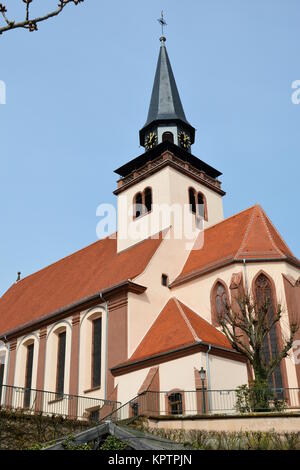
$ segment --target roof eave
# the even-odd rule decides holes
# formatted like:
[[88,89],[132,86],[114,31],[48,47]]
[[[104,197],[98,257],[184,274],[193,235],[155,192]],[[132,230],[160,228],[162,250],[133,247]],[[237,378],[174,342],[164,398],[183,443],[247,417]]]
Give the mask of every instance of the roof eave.
[[19,327],[12,329],[0,334],[0,340],[8,341],[7,340],[15,337],[44,325],[52,322],[57,317],[61,318],[86,308],[98,301],[99,302],[107,301],[115,294],[121,291],[131,292],[139,295],[145,292],[147,288],[130,280],[127,280],[104,289],[90,296],[81,299],[73,303],[63,307],[30,322],[24,324]]

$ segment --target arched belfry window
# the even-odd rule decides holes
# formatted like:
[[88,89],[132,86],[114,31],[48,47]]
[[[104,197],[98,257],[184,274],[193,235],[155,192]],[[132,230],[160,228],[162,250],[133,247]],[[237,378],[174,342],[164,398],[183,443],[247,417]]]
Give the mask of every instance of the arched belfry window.
[[162,136],[162,141],[165,142],[163,141],[168,141],[174,143],[174,134],[171,132],[164,132]]
[[189,201],[190,209],[193,214],[196,214],[196,194],[194,189],[193,188],[189,188]]
[[189,203],[191,212],[202,219],[207,220],[208,220],[207,208],[207,204],[206,199],[203,193],[199,192],[198,192],[193,188],[189,187]]
[[140,192],[136,194],[134,198],[134,218],[137,218],[141,216],[142,214],[142,204],[143,202],[142,197],[142,193]]
[[[257,278],[255,282],[255,296],[258,307],[268,304],[267,320],[270,325],[274,318],[274,294],[272,285],[269,279],[265,274],[261,273]],[[274,357],[278,355],[278,338],[277,334],[276,325],[273,325],[268,335],[265,337],[263,351],[265,361],[268,362]],[[283,387],[283,382],[281,369],[279,364],[270,378],[269,376],[269,385],[271,388],[280,389]]]
[[133,204],[134,205],[133,212],[133,218],[136,219],[152,211],[152,188],[148,187],[142,192],[137,193],[134,197]]
[[151,212],[152,208],[152,189],[148,187],[144,191],[145,209],[146,213]]
[[228,312],[229,304],[228,292],[226,286],[222,281],[217,281],[212,290],[211,297],[212,322],[214,326],[220,325],[220,321],[226,318]]

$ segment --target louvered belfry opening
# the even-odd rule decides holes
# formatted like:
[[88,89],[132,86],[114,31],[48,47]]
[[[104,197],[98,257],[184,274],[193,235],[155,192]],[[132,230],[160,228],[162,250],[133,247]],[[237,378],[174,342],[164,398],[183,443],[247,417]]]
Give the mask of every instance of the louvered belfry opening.
[[[256,299],[258,306],[262,306],[267,301],[269,305],[267,316],[267,320],[270,325],[274,318],[274,302],[273,291],[271,283],[267,276],[262,273],[258,277],[255,284],[255,291]],[[268,335],[265,337],[263,350],[264,358],[267,364],[274,357],[278,355],[278,340],[276,328],[276,325],[273,325]],[[282,375],[280,365],[278,365],[275,370],[273,374],[269,377],[268,381],[270,388],[275,389],[283,389],[283,384]]]

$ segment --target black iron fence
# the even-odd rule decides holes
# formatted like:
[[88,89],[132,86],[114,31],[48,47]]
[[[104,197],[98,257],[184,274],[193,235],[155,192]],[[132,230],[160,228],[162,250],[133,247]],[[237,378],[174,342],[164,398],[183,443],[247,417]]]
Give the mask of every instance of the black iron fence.
[[295,411],[300,412],[300,388],[286,388],[284,389],[275,389],[262,392],[254,396],[249,393],[249,389],[243,392],[236,390],[211,390],[201,389],[193,391],[185,391],[163,392],[148,391],[134,398],[126,403],[106,417],[114,421],[126,420],[140,416],[183,416],[225,414],[230,415],[257,412],[278,412]]
[[2,385],[0,388],[0,404],[1,408],[16,410],[23,410],[29,413],[41,413],[44,415],[56,415],[65,417],[71,419],[82,419],[94,421],[98,421],[111,414],[121,406],[121,403],[115,401],[105,400],[89,397],[78,396],[18,387]]

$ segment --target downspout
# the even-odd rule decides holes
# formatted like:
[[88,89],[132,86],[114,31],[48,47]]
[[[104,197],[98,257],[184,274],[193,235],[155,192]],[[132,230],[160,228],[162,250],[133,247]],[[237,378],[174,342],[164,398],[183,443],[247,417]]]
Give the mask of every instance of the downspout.
[[100,297],[102,301],[105,305],[106,321],[105,343],[105,361],[104,372],[105,370],[104,377],[104,400],[106,400],[107,396],[107,377],[108,369],[107,371],[108,363],[108,302],[106,301],[105,300],[102,293],[100,293]]
[[[206,361],[207,379],[207,391],[210,391],[211,389],[210,371],[209,356],[209,354],[211,350],[211,344],[209,344],[208,347],[206,354]],[[208,393],[208,400],[209,408],[207,409],[211,410],[211,393]]]

